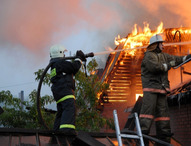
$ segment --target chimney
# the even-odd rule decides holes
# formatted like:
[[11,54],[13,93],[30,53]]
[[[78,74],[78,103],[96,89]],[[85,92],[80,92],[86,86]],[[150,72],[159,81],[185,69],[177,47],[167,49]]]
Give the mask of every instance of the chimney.
[[[24,91],[22,91],[19,93],[19,97],[21,100],[21,102],[23,102],[24,100]],[[21,103],[21,107],[23,111],[23,104]]]

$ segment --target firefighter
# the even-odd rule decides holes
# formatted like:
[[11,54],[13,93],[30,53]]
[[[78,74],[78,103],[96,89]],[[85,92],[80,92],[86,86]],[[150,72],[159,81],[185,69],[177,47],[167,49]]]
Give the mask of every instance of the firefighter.
[[59,45],[55,45],[50,48],[50,55],[51,59],[50,62],[52,62],[51,69],[51,75],[50,73],[52,86],[51,87],[52,92],[57,105],[57,112],[54,124],[54,128],[52,128],[56,131],[60,131],[66,134],[72,135],[76,135],[75,126],[75,111],[76,113],[75,106],[75,98],[74,94],[75,86],[75,82],[73,77],[79,70],[82,64],[83,63],[81,62],[86,60],[84,53],[80,50],[79,49],[76,53],[76,58],[73,62],[66,60],[62,58],[65,57],[65,52],[67,51],[63,46]]
[[[180,64],[187,59],[191,57],[191,55],[183,56],[176,56],[165,53],[162,52],[163,48],[163,44],[164,40],[163,40],[161,35],[157,34],[158,35],[155,35],[150,38],[150,42],[144,55],[144,57],[141,64],[141,76],[143,91],[143,101],[139,117],[140,118],[140,122],[142,133],[148,135],[150,131],[151,125],[153,120],[155,121],[156,129],[156,134],[158,138],[159,139],[164,141],[170,143],[170,139],[172,135],[171,130],[170,123],[170,119],[167,101],[166,95],[169,91],[169,87],[168,72],[171,68],[176,66]],[[148,145],[148,141],[145,141],[145,145]]]

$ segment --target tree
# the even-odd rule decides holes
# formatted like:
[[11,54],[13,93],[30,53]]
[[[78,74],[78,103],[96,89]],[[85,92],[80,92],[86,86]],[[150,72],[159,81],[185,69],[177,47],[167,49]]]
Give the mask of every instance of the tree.
[[[29,97],[29,101],[21,101],[21,99],[14,97],[13,96],[10,91],[1,91],[0,94],[0,102],[4,104],[3,105],[4,112],[0,117],[0,122],[2,126],[9,128],[28,128],[41,129],[42,126],[39,124],[38,119],[37,111],[36,106],[36,90],[34,90],[30,93]],[[41,98],[42,105],[43,107],[46,103],[50,103],[52,102],[52,98],[50,96],[46,95]],[[46,121],[50,122],[49,123],[49,125],[52,125],[53,123],[50,119],[54,118],[54,115],[50,115],[48,116],[44,116]],[[49,114],[43,111],[44,115],[47,114]],[[23,106],[27,108],[24,109],[22,108]]]
[[89,62],[87,66],[87,70],[89,75],[87,77],[86,75],[82,70],[78,72],[76,76],[75,75],[76,83],[76,93],[75,91],[77,109],[76,126],[78,130],[91,131],[98,131],[106,126],[110,128],[114,128],[113,120],[102,117],[99,110],[97,110],[99,94],[100,93],[109,88],[109,85],[100,81],[98,77],[95,73],[98,65],[95,59],[91,59],[93,60]]
[[21,105],[22,104],[26,106],[27,104],[27,102],[21,102],[21,100],[17,98],[14,98],[10,91],[1,91],[0,94],[0,102],[4,104],[3,108],[4,110],[4,112],[0,117],[1,124],[6,127],[19,127],[21,125],[27,125],[26,121],[24,120],[23,119],[28,116],[25,111],[22,110]]

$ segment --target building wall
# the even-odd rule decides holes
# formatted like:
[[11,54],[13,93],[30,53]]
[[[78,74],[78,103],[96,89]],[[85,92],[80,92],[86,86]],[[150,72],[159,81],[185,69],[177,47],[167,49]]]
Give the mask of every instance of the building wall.
[[173,138],[174,137],[177,140],[184,146],[190,146],[191,142],[191,104],[187,104],[178,106],[172,106],[169,108],[170,112],[171,120],[171,125],[172,131],[174,134]]
[[[112,104],[113,103],[109,104],[105,104],[104,107],[104,112],[102,114],[103,117],[110,119],[110,118],[113,119],[114,119],[113,116],[113,110],[117,110],[117,114],[119,123],[119,126],[121,130],[124,129],[125,124],[127,121],[128,117],[130,113],[129,112],[125,112],[125,109],[127,109],[127,104],[125,103],[118,103]],[[115,132],[115,130],[107,129],[107,128],[105,129],[104,127],[103,132],[107,132],[111,133]]]

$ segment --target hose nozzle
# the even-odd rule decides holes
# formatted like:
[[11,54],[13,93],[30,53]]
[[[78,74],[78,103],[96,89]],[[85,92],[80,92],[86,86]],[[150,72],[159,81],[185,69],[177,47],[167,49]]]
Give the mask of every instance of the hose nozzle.
[[92,57],[94,57],[94,53],[92,51],[91,53],[85,54],[85,58]]

